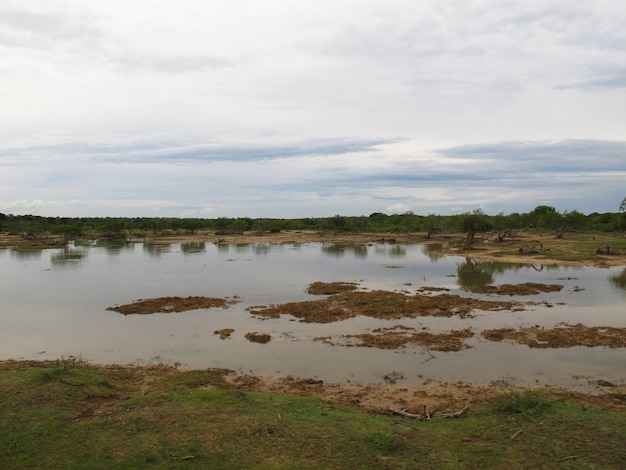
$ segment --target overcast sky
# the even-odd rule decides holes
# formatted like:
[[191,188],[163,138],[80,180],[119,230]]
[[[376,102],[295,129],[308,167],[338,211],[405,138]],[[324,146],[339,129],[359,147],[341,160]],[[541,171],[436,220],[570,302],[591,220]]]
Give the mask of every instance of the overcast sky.
[[559,211],[616,212],[626,193],[626,3],[622,0],[479,0],[247,0],[1,0],[0,5],[0,213],[55,216],[306,217],[384,213],[451,214],[481,209],[489,214],[527,212],[539,205],[551,205]]

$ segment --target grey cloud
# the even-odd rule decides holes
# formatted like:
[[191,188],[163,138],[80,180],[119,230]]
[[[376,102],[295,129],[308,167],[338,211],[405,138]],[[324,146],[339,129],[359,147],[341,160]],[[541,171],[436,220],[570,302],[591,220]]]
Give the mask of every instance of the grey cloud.
[[555,88],[564,90],[573,89],[579,89],[587,91],[590,91],[606,89],[622,89],[626,88],[626,68],[615,72],[597,76],[590,76],[583,80],[558,86]]
[[49,49],[58,45],[60,41],[69,48],[74,48],[78,50],[87,45],[85,41],[93,45],[89,39],[99,36],[97,30],[90,28],[88,22],[84,19],[79,19],[72,15],[64,15],[56,13],[37,13],[15,10],[0,11],[0,44],[13,47],[25,47],[37,49]]
[[508,168],[513,171],[525,170],[530,171],[549,170],[561,172],[586,171],[626,171],[626,142],[593,140],[566,140],[543,142],[532,141],[528,142],[519,141],[459,146],[437,151],[440,155],[454,159],[467,159],[474,160],[478,166],[481,159],[487,161],[489,168],[493,170],[499,167]]
[[10,148],[0,149],[0,158],[31,157],[41,157],[52,156],[60,158],[64,156],[81,157],[105,163],[129,163],[133,164],[172,163],[224,161],[240,162],[297,157],[341,155],[350,153],[376,151],[381,145],[397,142],[403,139],[382,138],[376,139],[354,138],[324,139],[304,141],[278,145],[209,143],[203,144],[188,144],[167,142],[151,143],[146,142],[122,145],[116,145],[73,143],[45,146],[35,146],[23,148]]

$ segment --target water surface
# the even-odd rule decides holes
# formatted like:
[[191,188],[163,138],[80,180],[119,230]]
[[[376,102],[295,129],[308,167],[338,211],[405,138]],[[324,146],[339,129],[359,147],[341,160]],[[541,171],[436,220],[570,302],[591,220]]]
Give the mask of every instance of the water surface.
[[[249,373],[318,378],[328,381],[378,382],[391,371],[403,373],[405,384],[417,384],[429,379],[478,383],[501,380],[521,385],[558,385],[585,388],[590,381],[601,379],[617,382],[625,381],[626,350],[602,348],[532,349],[525,346],[490,342],[479,337],[482,329],[533,325],[552,326],[562,322],[599,326],[626,327],[626,272],[624,268],[529,266],[496,263],[438,254],[438,246],[373,244],[369,245],[307,244],[238,244],[182,243],[163,245],[140,242],[114,245],[98,244],[37,251],[0,250],[1,299],[0,328],[0,359],[56,359],[63,356],[78,356],[95,363],[139,363],[162,362],[196,368],[223,367]],[[397,320],[392,322],[360,317],[330,324],[304,324],[288,316],[265,320],[251,316],[246,307],[317,299],[304,291],[311,282],[355,281],[363,288],[414,292],[422,287],[447,287],[455,294],[468,295],[470,286],[529,282],[564,285],[560,292],[516,298],[522,301],[547,301],[548,305],[535,305],[522,312],[477,312],[476,318],[426,318]],[[396,324],[437,332],[470,327],[476,332],[469,349],[454,353],[430,352],[419,346],[390,351],[367,348],[332,346],[313,340],[317,337],[360,333]],[[228,309],[198,310],[172,314],[122,315],[105,308],[155,296],[237,297],[240,302]],[[252,331],[271,333],[272,341],[264,345],[247,342],[245,334]],[[227,327],[235,330],[230,339],[222,340],[213,332]]]

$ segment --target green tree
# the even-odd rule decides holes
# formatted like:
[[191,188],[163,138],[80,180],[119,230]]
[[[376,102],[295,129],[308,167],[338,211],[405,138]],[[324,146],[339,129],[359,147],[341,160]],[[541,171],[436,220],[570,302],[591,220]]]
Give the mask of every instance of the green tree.
[[230,232],[241,234],[251,229],[253,223],[252,219],[248,218],[237,218],[230,226]]
[[202,227],[202,223],[200,219],[183,219],[180,223],[179,225],[183,228],[185,229],[186,233],[191,234],[196,234],[198,230]]
[[543,205],[541,206],[537,206],[529,215],[531,225],[539,229],[550,230],[554,230],[558,236],[560,236],[563,219],[562,215],[558,213],[554,207]]
[[424,218],[424,227],[426,231],[426,238],[429,239],[436,233],[441,230],[441,217],[434,214],[430,214]]
[[487,216],[479,208],[472,213],[463,214],[459,219],[459,229],[466,232],[466,239],[463,249],[471,249],[474,244],[476,233],[486,231],[490,229],[490,222]]
[[329,228],[333,230],[335,234],[340,233],[338,232],[343,231],[346,225],[346,219],[343,217],[339,215],[335,215],[335,216],[329,219],[328,222]]
[[587,221],[587,216],[575,210],[570,212],[565,212],[563,215],[563,223],[567,229],[576,231],[582,229],[586,225]]

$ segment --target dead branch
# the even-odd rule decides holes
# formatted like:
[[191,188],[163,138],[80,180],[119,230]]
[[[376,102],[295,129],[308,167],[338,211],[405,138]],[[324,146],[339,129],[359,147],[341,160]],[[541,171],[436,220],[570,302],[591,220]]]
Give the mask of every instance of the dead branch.
[[424,420],[425,419],[424,415],[407,412],[405,410],[401,410],[391,409],[390,407],[389,411],[390,411],[394,414],[420,420]]
[[521,429],[516,432],[510,437],[510,441],[512,441],[520,435],[523,431],[523,429],[522,431]]
[[615,254],[617,253],[613,250],[607,245],[605,245],[605,246],[597,248],[595,251],[595,254],[605,254],[609,255],[611,254]]
[[469,406],[465,406],[463,409],[453,413],[445,413],[440,416],[440,418],[447,419],[458,418],[467,414],[470,410]]
[[[389,410],[394,414],[411,418],[419,420],[427,420],[434,419],[434,413],[432,414],[428,412],[428,407],[424,405],[424,413],[422,414],[411,413],[404,410],[398,410],[390,408]],[[459,418],[465,415],[469,412],[470,408],[469,406],[465,406],[464,408],[456,412],[450,413],[444,413],[436,417],[443,419],[450,419]]]
[[429,358],[426,359],[420,363],[420,365],[425,363],[433,359],[434,359],[438,358],[434,355],[432,353],[428,348],[424,348],[427,353],[429,354]]

